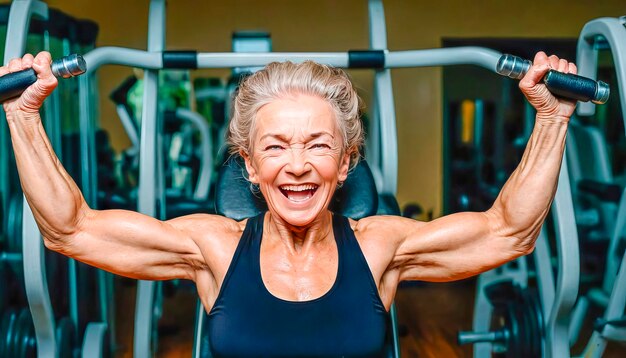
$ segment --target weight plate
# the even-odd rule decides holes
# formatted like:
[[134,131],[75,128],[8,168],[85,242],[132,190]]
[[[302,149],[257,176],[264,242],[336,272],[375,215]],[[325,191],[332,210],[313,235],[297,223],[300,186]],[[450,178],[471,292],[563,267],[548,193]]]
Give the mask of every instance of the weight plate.
[[45,254],[46,266],[46,277],[53,310],[57,316],[64,316],[69,314],[69,307],[68,292],[69,288],[68,279],[68,260],[65,256],[50,250],[46,250]]
[[74,337],[74,325],[70,317],[63,317],[58,321],[56,329],[56,338],[59,351],[59,358],[73,358],[73,350],[75,346]]
[[10,309],[5,311],[1,318],[0,329],[0,357],[10,357],[9,351],[10,345],[12,341],[12,336],[16,320],[17,320],[17,313],[14,309]]
[[541,309],[533,293],[527,288],[522,288],[511,281],[505,281],[491,285],[485,292],[493,307],[490,331],[498,331],[505,332],[507,337],[506,342],[494,342],[493,349],[495,353],[501,353],[508,358],[515,358],[536,357],[541,356],[543,333]]
[[[3,312],[7,304],[7,300],[8,296],[7,292],[12,292],[7,289],[10,287],[8,282],[9,278],[7,274],[7,269],[4,261],[0,259],[0,287],[4,287],[4,293],[0,293],[0,312]],[[0,255],[2,254],[0,251]]]
[[15,357],[19,357],[20,352],[19,351],[20,346],[19,341],[21,337],[21,332],[22,327],[21,327],[19,318],[21,311],[17,311],[15,320],[12,331],[9,334],[9,341],[8,352],[9,356]]
[[[512,307],[518,330],[517,341],[516,343],[517,347],[512,349],[511,348],[514,358],[529,357],[528,352],[531,351],[531,346],[532,335],[537,334],[537,332],[532,329],[531,322],[528,312],[528,308],[525,304],[523,296],[518,296]],[[522,295],[521,291],[518,295]]]
[[26,307],[20,311],[18,322],[17,340],[18,346],[18,355],[15,357],[32,358],[36,358],[36,343],[35,332],[33,323],[30,311]]
[[26,334],[26,327],[24,317],[23,319],[24,313],[24,308],[18,312],[18,317],[16,322],[15,329],[13,336],[12,353],[14,357],[23,357],[22,348],[22,343]]
[[527,289],[523,292],[526,296],[525,300],[530,323],[530,329],[533,334],[529,346],[531,348],[530,353],[533,356],[540,356],[542,351],[542,343],[544,338],[543,323],[543,315],[539,301],[536,295]]
[[22,233],[22,220],[23,198],[22,194],[14,194],[10,199],[7,217],[7,251],[12,252],[21,252],[22,242],[21,243]]

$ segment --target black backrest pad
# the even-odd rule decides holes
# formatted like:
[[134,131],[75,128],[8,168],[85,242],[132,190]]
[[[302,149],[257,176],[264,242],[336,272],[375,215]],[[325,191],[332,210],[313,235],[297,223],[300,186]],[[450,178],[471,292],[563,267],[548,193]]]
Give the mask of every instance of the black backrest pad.
[[[267,206],[260,192],[256,193],[252,192],[250,183],[247,179],[247,174],[243,160],[240,156],[231,156],[221,168],[217,182],[215,204],[217,213],[238,221],[255,216],[267,210]],[[337,213],[353,219],[358,219],[376,214],[378,206],[378,198],[373,176],[366,162],[362,160],[350,172],[342,187],[337,190],[330,204],[330,210]]]

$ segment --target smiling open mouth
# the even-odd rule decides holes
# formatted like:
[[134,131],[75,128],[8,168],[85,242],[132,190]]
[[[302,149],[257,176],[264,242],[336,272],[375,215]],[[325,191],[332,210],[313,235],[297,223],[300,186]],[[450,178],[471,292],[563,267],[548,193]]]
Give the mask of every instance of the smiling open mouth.
[[301,202],[306,200],[312,197],[315,193],[319,186],[312,184],[306,184],[304,185],[283,185],[279,187],[282,194],[290,200],[296,202]]

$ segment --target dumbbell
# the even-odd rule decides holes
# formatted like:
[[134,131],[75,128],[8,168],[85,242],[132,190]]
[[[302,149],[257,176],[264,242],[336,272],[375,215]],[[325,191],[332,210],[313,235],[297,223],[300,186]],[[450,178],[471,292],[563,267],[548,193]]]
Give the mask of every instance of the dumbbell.
[[[566,74],[551,69],[544,77],[543,81],[550,92],[559,97],[576,100],[584,102],[591,101],[597,104],[603,104],[609,99],[610,89],[607,83],[572,74]],[[521,79],[528,71],[533,62],[516,56],[505,54],[500,57],[496,67],[496,72],[501,75],[516,79]]]
[[[37,81],[37,73],[31,68],[20,71],[11,73],[4,76],[0,77],[0,103],[12,98],[17,97],[27,88]],[[66,78],[78,76],[86,71],[86,63],[82,56],[77,54],[72,54],[53,61],[51,65],[51,70],[55,77],[60,78]]]

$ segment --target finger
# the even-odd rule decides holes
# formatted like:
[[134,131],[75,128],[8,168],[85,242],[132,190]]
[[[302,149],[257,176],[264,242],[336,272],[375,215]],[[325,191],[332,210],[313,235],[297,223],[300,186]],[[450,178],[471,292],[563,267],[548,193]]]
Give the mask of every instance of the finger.
[[557,56],[553,55],[552,55],[548,58],[549,60],[550,68],[553,69],[557,70],[559,65],[559,59]]
[[35,58],[32,66],[38,74],[38,78],[45,78],[53,76],[51,69],[51,65],[52,59],[50,53],[44,51],[37,54]]
[[[543,78],[550,69],[550,67],[547,58],[544,53],[543,59],[539,61],[533,63],[529,70],[519,83],[519,87],[523,89],[525,88],[527,89],[531,88],[537,84],[540,83]],[[537,60],[537,55],[534,59]]]
[[8,65],[9,72],[14,72],[21,71],[22,69],[21,59],[17,58],[10,60],[9,64]]
[[568,65],[569,69],[568,67],[568,73],[575,74],[577,74],[577,66],[573,63],[569,63]]
[[6,66],[4,66],[0,67],[0,76],[3,76],[9,73],[10,73],[8,66],[7,64]]
[[560,72],[568,73],[568,61],[564,59],[560,59],[559,62],[557,70]]
[[33,64],[34,58],[32,54],[28,53],[29,54],[25,54],[22,59],[22,68],[31,68]]
[[540,65],[544,64],[548,64],[549,62],[548,56],[543,51],[539,51],[535,56],[533,60],[533,64]]

